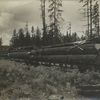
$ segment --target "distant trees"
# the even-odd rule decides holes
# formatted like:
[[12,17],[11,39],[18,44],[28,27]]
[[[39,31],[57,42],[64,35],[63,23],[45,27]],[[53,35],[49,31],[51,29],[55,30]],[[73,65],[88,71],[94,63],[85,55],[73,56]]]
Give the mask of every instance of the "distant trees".
[[[15,28],[13,31],[13,32],[11,40],[10,39],[11,46],[17,48],[17,47],[32,46],[40,48],[40,47],[45,45],[42,44],[43,42],[47,45],[53,45],[54,40],[53,42],[51,41],[52,39],[53,38],[53,40],[54,38],[57,44],[56,36],[55,38],[52,37],[52,34],[47,34],[46,40],[47,39],[46,41],[43,41],[42,37],[42,33],[39,27],[38,26],[35,30],[34,27],[32,27],[31,32],[27,31],[27,32],[22,28],[20,28],[17,32]],[[67,32],[65,35],[62,35],[58,38],[63,41],[59,43],[63,43],[74,42],[80,40],[80,39],[77,34],[76,32],[75,32],[71,34]]]
[[79,38],[79,37],[76,32],[75,32],[71,34],[67,32],[66,35],[63,36],[63,43],[75,42],[81,40],[81,38]]
[[39,28],[37,26],[36,32],[32,31],[34,30],[34,28],[33,26],[31,32],[27,31],[26,31],[22,28],[19,29],[17,33],[16,29],[13,30],[13,32],[11,40],[10,39],[11,46],[16,47],[29,46],[37,46],[37,47],[41,45],[41,32]]
[[17,34],[16,29],[14,29],[12,37],[10,43],[11,41],[11,46],[16,47],[24,46],[25,42],[24,44],[25,40],[24,31],[21,27],[18,31],[18,32]]

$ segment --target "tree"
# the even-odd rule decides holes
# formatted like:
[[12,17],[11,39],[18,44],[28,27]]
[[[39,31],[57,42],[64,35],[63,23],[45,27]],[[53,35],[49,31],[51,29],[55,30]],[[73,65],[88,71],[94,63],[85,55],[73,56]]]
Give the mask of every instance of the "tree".
[[13,33],[11,40],[10,39],[11,46],[16,47],[18,46],[18,36],[16,32],[16,28],[15,30],[14,28]]
[[31,30],[31,32],[34,33],[34,27],[32,25]]
[[80,39],[76,32],[72,33],[73,34],[68,33],[68,30],[66,34],[66,35],[63,36],[63,41],[64,43],[73,42],[79,41]]
[[2,46],[2,38],[0,38],[0,46]]
[[31,45],[35,46],[35,36],[36,35],[32,34],[31,39]]
[[60,29],[60,23],[62,20],[62,11],[64,10],[61,9],[62,5],[62,0],[49,0],[49,9],[48,9],[50,21],[50,26],[49,24],[50,28],[49,34],[51,34],[52,38],[52,40],[53,44],[60,43],[60,34],[61,36]]
[[49,31],[47,25],[46,27],[46,31],[45,32],[47,33],[43,34],[42,39],[42,45],[45,46],[50,45],[48,44],[49,42],[49,33],[48,35]]
[[82,40],[86,40],[86,36],[82,35],[80,39]]
[[66,43],[70,42],[70,39],[68,31],[67,30],[66,35],[63,36],[63,42]]
[[31,45],[31,39],[29,31],[26,32],[25,41],[25,46],[27,46]]
[[87,32],[89,33],[89,37],[87,38],[92,38],[94,36],[93,33],[93,1],[97,1],[95,0],[80,0],[80,2],[84,3],[83,6],[84,7],[86,7],[87,11],[84,13],[87,13],[87,23],[88,27]]
[[43,29],[42,44],[42,45],[46,45],[47,43],[47,31],[46,18],[46,9],[45,11],[46,5],[46,0],[41,0],[41,11],[42,15],[41,18],[42,16]]
[[93,22],[95,31],[95,35],[97,35],[98,37],[99,33],[99,6],[98,2],[96,2],[93,7]]
[[32,37],[31,35],[31,45],[35,45],[35,30],[33,26],[31,28]]
[[46,19],[45,6],[46,0],[40,0],[41,2],[41,10],[42,16],[43,28],[43,36],[46,32]]
[[41,32],[39,28],[40,27],[37,27],[36,32],[35,41],[35,45],[38,47],[42,46],[41,45]]
[[25,46],[25,40],[24,31],[21,27],[18,32],[18,46],[20,47],[21,46]]
[[90,23],[89,25],[90,20],[89,22],[90,18],[90,14],[88,13],[90,13],[89,8],[90,10],[89,5],[89,0],[80,0],[80,2],[84,3],[83,6],[83,7],[87,7],[85,8],[87,9],[85,13],[87,14],[87,27],[88,25],[87,30],[89,34],[90,31],[90,25],[89,27]]
[[71,37],[72,39],[71,38],[72,42],[75,42],[79,40],[80,40],[76,32],[74,32],[74,34],[73,32]]

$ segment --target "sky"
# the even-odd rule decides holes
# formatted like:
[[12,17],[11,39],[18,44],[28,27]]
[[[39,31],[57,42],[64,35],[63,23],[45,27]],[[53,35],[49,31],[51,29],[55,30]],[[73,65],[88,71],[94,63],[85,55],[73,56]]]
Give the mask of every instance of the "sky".
[[[10,40],[14,29],[24,28],[27,22],[28,22],[29,28],[29,30],[31,26],[34,26],[36,28],[38,25],[41,29],[42,25],[41,15],[40,8],[40,0],[0,0],[0,37],[2,37],[4,46],[9,44],[9,40]],[[63,0],[63,14],[62,14],[64,21],[62,25],[62,33],[64,34],[66,33],[69,22],[71,22],[72,28],[72,32],[77,32],[80,36],[86,28],[84,25],[86,24],[86,22],[83,15],[81,13],[82,4],[79,3],[79,0]],[[48,15],[46,12],[46,16],[48,17]]]

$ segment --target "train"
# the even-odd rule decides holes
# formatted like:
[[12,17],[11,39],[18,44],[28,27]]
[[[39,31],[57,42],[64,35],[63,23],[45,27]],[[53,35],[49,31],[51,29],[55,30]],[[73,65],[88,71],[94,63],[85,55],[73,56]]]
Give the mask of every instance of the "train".
[[48,64],[50,66],[52,64],[57,64],[64,66],[62,65],[67,66],[69,65],[73,68],[74,65],[79,66],[77,67],[81,70],[86,70],[87,68],[91,68],[90,69],[94,67],[94,65],[96,69],[100,69],[99,67],[100,65],[100,36],[98,37],[96,37],[92,39],[81,41],[69,43],[60,44],[49,46],[45,46],[38,49],[38,48],[33,49],[32,47],[32,49],[28,49],[23,51],[24,50],[19,51],[21,50],[14,51],[7,53],[8,58],[11,59],[15,59],[22,60],[28,63],[35,64],[41,63],[41,64],[45,63],[43,64]]

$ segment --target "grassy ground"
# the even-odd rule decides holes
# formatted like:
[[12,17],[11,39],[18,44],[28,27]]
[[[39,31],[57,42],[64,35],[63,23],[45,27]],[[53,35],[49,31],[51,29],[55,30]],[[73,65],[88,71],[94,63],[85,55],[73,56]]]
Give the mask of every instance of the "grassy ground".
[[[46,100],[50,97],[48,96],[57,95],[59,98],[63,96],[66,98],[70,98],[70,100],[73,100],[74,97],[74,100],[77,96],[77,92],[75,88],[75,83],[78,79],[79,82],[81,79],[80,77],[84,74],[79,73],[79,72],[77,69],[66,72],[61,71],[58,67],[53,66],[53,67],[40,66],[36,67],[32,66],[28,66],[23,63],[18,63],[13,61],[5,60],[0,60],[0,100],[26,100],[25,98],[31,98],[27,100]],[[90,76],[85,73],[85,75],[83,79],[83,81],[85,77],[87,77],[89,78],[85,80],[90,80]],[[22,98],[24,99],[19,99]]]

